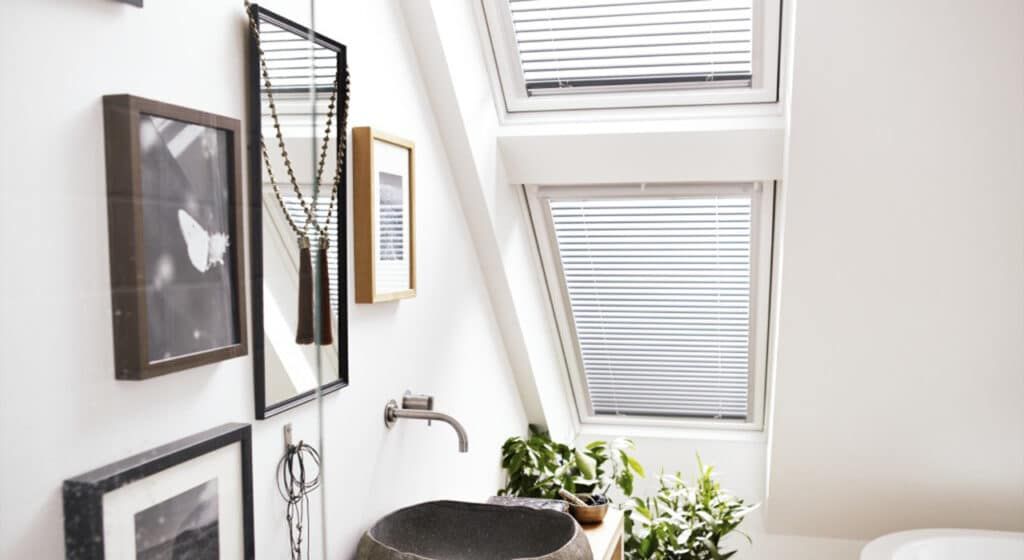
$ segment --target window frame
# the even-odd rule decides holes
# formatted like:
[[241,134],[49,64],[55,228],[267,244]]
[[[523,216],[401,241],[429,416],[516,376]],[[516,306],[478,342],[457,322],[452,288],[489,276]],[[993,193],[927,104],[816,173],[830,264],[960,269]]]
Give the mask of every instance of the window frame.
[[[774,234],[775,183],[771,181],[751,182],[663,184],[563,185],[555,186],[523,185],[524,193],[545,281],[569,379],[576,418],[581,427],[605,425],[660,428],[762,431],[764,427],[769,343],[769,324]],[[598,415],[594,413],[590,398],[563,269],[559,256],[553,220],[547,201],[563,199],[620,198],[626,196],[675,197],[751,193],[751,318],[750,371],[748,395],[748,416],[746,420],[631,416]]]
[[753,77],[750,87],[702,87],[698,85],[632,90],[626,88],[616,91],[612,87],[608,92],[556,93],[534,96],[528,95],[515,37],[508,0],[480,0],[481,11],[500,92],[506,114],[576,110],[605,109],[622,109],[775,103],[779,101],[779,92],[781,65],[780,60],[784,0],[754,0],[753,19]]

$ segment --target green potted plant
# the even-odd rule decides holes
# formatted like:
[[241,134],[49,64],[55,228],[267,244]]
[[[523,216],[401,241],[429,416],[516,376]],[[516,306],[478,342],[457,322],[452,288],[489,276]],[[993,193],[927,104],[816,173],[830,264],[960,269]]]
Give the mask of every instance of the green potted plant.
[[611,441],[594,441],[580,449],[552,441],[548,432],[531,424],[527,438],[514,437],[507,439],[502,448],[502,465],[509,477],[505,488],[499,490],[499,495],[557,499],[560,488],[572,493],[593,493],[607,495],[613,487],[618,488],[627,498],[632,496],[635,478],[644,476],[643,466],[630,454],[635,447],[632,441],[622,438]]
[[742,499],[724,492],[714,477],[713,467],[706,465],[697,457],[699,473],[692,486],[680,474],[660,476],[658,492],[648,497],[633,497],[635,478],[644,476],[644,469],[631,453],[635,447],[630,440],[595,441],[580,449],[552,441],[547,432],[535,426],[530,426],[528,438],[510,437],[502,446],[502,464],[508,475],[507,484],[498,494],[508,496],[557,499],[560,488],[576,494],[595,492],[606,494],[615,487],[625,496],[625,502],[620,505],[625,517],[625,552],[628,560],[724,560],[734,555],[736,550],[723,550],[725,537],[734,532],[746,536],[737,529],[745,516],[758,506],[747,506]]
[[[735,531],[746,515],[758,506],[747,506],[742,499],[725,493],[714,478],[713,467],[703,464],[698,455],[697,460],[699,471],[695,484],[689,485],[680,474],[660,476],[658,493],[650,497],[636,498],[625,508],[626,556],[629,560],[724,560],[734,555],[736,550],[723,551],[723,537]],[[749,540],[746,534],[737,531]]]

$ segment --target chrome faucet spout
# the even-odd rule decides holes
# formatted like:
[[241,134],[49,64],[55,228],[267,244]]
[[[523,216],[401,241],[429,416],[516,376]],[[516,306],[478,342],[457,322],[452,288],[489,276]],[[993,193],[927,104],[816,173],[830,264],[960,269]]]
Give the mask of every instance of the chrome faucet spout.
[[458,448],[460,453],[464,453],[468,452],[468,438],[465,430],[461,424],[454,418],[446,414],[423,408],[399,408],[397,401],[391,400],[387,403],[385,410],[385,423],[388,428],[392,428],[399,418],[425,420],[429,422],[434,420],[446,423],[454,429],[458,438]]

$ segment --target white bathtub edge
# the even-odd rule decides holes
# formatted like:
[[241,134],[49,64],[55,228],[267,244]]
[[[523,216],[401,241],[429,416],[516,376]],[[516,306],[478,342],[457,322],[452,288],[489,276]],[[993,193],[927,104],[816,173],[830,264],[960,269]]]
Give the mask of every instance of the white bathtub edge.
[[904,546],[933,538],[957,536],[973,536],[1014,539],[1024,539],[1024,533],[1003,531],[962,529],[917,529],[888,534],[877,538],[867,543],[861,551],[860,560],[891,560],[898,551]]

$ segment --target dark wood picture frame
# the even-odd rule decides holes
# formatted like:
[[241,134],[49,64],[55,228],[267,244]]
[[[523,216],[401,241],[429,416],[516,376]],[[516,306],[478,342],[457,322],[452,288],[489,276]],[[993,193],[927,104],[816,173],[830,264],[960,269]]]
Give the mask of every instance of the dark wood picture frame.
[[[348,259],[347,214],[348,195],[346,184],[348,161],[346,157],[341,170],[342,182],[337,194],[337,238],[333,241],[337,250],[337,269],[342,277],[337,281],[338,315],[334,338],[337,342],[338,362],[338,379],[320,384],[319,390],[309,390],[278,402],[266,402],[266,357],[262,287],[264,279],[263,239],[264,229],[262,207],[264,168],[261,150],[262,136],[261,89],[263,82],[260,65],[258,39],[250,28],[248,38],[247,71],[248,152],[250,251],[250,281],[252,288],[252,353],[254,374],[255,418],[262,420],[312,401],[320,395],[333,393],[349,385],[348,358],[348,300],[347,263]],[[311,29],[255,4],[249,7],[251,16],[257,23],[266,22],[302,37],[310,37]],[[338,82],[346,83],[348,74],[346,45],[318,33],[313,33],[315,44],[336,52]],[[338,124],[345,121],[339,112],[346,110],[344,102],[339,104]],[[336,141],[341,142],[347,131],[341,130]]]
[[224,447],[237,443],[241,446],[240,480],[241,484],[244,559],[252,560],[255,556],[253,512],[252,438],[250,424],[230,423],[184,438],[66,480],[63,484],[63,501],[65,536],[65,557],[69,560],[103,560],[105,556],[103,498],[105,494],[131,483],[148,477]]
[[[126,380],[141,380],[246,355],[248,346],[246,314],[243,211],[241,164],[241,126],[239,120],[124,94],[103,96],[107,184],[107,198],[115,367],[115,378]],[[139,121],[142,114],[193,124],[224,131],[229,143],[226,151],[231,160],[227,165],[229,176],[229,229],[231,240],[225,256],[231,259],[234,288],[234,322],[238,340],[236,344],[157,361],[150,357],[147,318],[142,172]]]

